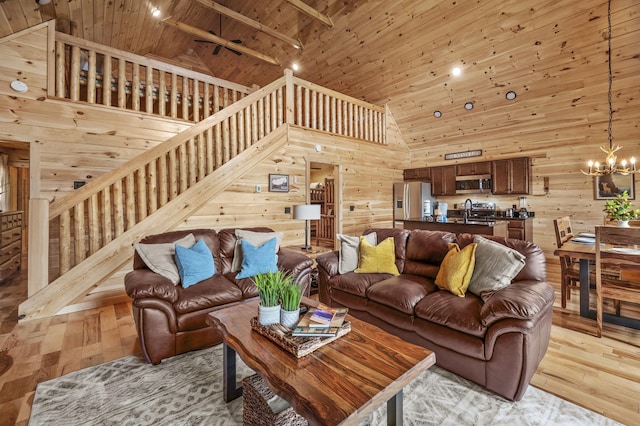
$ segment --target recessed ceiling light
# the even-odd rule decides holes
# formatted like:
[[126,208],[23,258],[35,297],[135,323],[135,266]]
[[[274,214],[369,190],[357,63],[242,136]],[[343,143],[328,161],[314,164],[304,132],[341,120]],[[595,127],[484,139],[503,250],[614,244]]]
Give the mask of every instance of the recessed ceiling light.
[[442,115],[441,111],[437,110],[433,112],[433,114],[435,118],[440,118]]
[[293,71],[298,71],[299,69],[299,64],[297,63],[293,63],[292,66]]
[[454,67],[452,70],[452,74],[455,76],[460,76],[462,71],[460,67]]
[[464,108],[467,110],[471,110],[475,107],[474,106],[473,102],[468,102],[464,104]]
[[22,93],[27,92],[28,88],[27,84],[21,81],[17,80],[13,80],[10,84],[10,86],[13,90],[17,92]]
[[153,8],[151,12],[152,16],[155,17],[159,17],[161,13],[159,9],[157,8]]
[[508,91],[505,95],[506,99],[509,100],[514,100],[517,96],[516,92],[514,91]]

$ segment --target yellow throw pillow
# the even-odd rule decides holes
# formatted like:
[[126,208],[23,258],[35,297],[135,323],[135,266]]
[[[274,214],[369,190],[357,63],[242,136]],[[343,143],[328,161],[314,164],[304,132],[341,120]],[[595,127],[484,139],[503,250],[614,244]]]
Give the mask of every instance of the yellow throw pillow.
[[469,285],[473,272],[475,264],[475,251],[478,243],[472,243],[466,246],[461,251],[456,243],[450,243],[448,252],[443,260],[435,280],[436,285],[441,289],[448,291],[463,298]]
[[395,247],[394,238],[390,237],[381,242],[376,246],[372,246],[364,237],[360,237],[359,256],[359,261],[358,268],[353,272],[360,273],[386,273],[396,275],[400,275],[395,263]]

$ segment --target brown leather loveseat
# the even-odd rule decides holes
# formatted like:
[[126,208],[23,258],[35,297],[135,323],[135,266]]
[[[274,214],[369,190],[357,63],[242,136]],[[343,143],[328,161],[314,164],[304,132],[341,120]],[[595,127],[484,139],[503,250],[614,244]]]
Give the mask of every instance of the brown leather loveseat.
[[[214,258],[215,273],[212,277],[185,288],[180,285],[174,285],[170,280],[148,268],[136,250],[134,257],[133,270],[125,276],[125,287],[127,294],[131,297],[133,314],[140,343],[146,361],[155,365],[163,359],[185,352],[210,346],[222,342],[221,335],[213,328],[206,324],[206,314],[213,310],[242,303],[259,295],[251,278],[236,279],[237,272],[231,272],[237,239],[235,229],[224,229],[218,232],[209,229],[175,231],[145,237],[140,243],[147,244],[172,243],[190,234],[197,240],[203,239]],[[299,252],[281,247],[277,254],[278,268],[293,275],[299,283],[306,285],[307,295],[310,287],[312,260]],[[246,228],[245,230],[256,232],[274,232],[268,228]]]
[[342,275],[338,273],[339,252],[330,252],[317,257],[319,280],[319,301],[332,306],[344,306],[349,308],[349,313],[413,343],[434,351],[438,365],[511,400],[520,400],[547,349],[550,336],[554,291],[546,281],[546,265],[543,251],[535,244],[525,241],[493,237],[485,237],[522,253],[525,257],[525,265],[508,286],[500,290],[484,293],[480,297],[467,292],[463,298],[441,289],[434,282],[441,263],[448,251],[448,243],[457,242],[461,249],[474,241],[474,235],[421,230],[385,229],[369,229],[365,234],[376,231],[378,243],[389,237],[394,237],[396,264],[400,275],[347,272]]

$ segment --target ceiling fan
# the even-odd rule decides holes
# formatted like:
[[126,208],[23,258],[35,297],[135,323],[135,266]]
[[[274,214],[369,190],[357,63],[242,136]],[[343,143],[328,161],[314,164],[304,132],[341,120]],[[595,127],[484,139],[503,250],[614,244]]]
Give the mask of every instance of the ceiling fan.
[[[195,42],[208,43],[216,45],[212,53],[214,55],[218,55],[220,51],[223,46],[212,41],[199,39],[196,39]],[[219,15],[219,37],[223,38],[222,37],[222,15]],[[239,56],[242,53],[231,48],[225,46],[225,50],[226,49]],[[242,41],[238,39],[230,40],[233,43],[238,44],[242,44]],[[210,34],[218,36],[214,31],[210,30],[208,31]]]

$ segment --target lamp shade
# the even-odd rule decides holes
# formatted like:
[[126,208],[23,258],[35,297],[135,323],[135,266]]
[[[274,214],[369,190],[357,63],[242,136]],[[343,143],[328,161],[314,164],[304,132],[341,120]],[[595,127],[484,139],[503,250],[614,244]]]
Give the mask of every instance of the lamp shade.
[[320,219],[321,212],[319,204],[312,204],[310,205],[297,205],[293,206],[293,219],[308,220],[316,220]]

